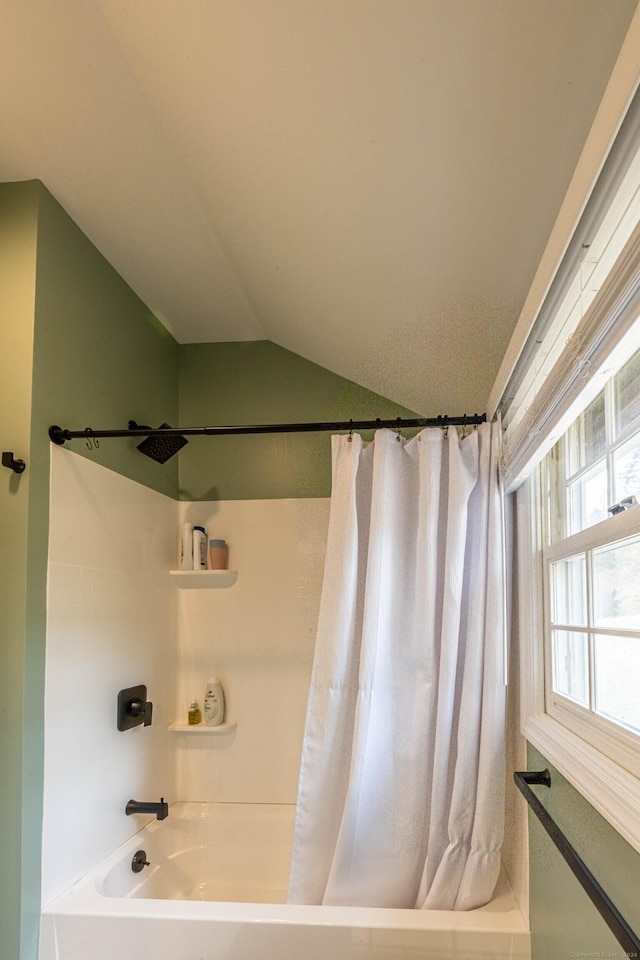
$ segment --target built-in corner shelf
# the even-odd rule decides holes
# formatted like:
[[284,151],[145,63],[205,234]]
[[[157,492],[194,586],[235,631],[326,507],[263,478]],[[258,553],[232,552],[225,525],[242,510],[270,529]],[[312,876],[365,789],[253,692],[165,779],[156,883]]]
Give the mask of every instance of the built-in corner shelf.
[[230,587],[236,582],[238,575],[238,571],[234,570],[171,570],[170,573],[179,587],[187,589],[202,588],[219,588]]
[[172,732],[189,733],[189,734],[218,735],[229,733],[236,729],[237,725],[237,721],[226,721],[216,726],[210,726],[203,722],[191,725],[184,722],[177,722],[170,725],[168,729]]

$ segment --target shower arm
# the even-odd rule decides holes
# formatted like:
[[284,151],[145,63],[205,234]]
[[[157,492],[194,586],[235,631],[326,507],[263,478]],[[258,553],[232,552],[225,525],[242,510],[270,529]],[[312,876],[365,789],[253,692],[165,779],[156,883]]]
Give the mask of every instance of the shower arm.
[[193,436],[198,435],[214,436],[256,434],[336,431],[371,430],[387,428],[396,430],[414,428],[478,425],[486,421],[486,414],[465,415],[456,417],[440,416],[433,418],[404,418],[304,423],[290,423],[251,425],[222,425],[188,428],[154,428],[136,426],[135,428],[123,430],[95,430],[89,426],[82,430],[72,431],[56,425],[49,426],[49,436],[51,441],[59,445],[73,439],[97,439],[115,437]]

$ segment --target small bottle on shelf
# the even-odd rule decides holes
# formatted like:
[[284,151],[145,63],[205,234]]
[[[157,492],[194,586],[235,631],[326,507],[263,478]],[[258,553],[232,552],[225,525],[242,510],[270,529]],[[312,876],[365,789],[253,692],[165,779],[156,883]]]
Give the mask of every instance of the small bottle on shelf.
[[204,706],[205,724],[209,726],[217,726],[222,724],[224,720],[225,704],[224,692],[220,681],[217,676],[211,676],[208,680],[205,693]]
[[228,550],[226,542],[221,539],[209,539],[209,568],[213,570],[226,570],[228,566]]
[[207,549],[206,551],[207,541],[206,532],[204,526],[195,525],[193,528],[193,570],[207,570]]
[[188,523],[184,523],[182,527],[180,547],[180,558],[179,569],[184,570],[194,570],[193,555],[193,529],[192,525]]
[[202,718],[200,709],[196,700],[192,700],[189,707],[188,716],[188,725],[196,725],[201,723]]

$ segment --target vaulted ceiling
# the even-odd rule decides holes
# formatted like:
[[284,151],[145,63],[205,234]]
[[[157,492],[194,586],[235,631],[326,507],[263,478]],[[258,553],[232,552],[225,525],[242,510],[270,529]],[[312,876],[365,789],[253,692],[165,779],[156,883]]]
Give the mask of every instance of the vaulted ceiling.
[[269,339],[425,415],[483,408],[636,5],[636,0],[173,0],[0,0],[0,181],[39,178],[180,342]]

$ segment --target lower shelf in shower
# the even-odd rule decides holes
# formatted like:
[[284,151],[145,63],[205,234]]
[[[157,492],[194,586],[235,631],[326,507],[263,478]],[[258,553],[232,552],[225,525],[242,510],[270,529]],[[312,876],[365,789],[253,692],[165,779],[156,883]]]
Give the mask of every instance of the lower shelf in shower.
[[191,725],[183,722],[177,722],[170,725],[168,729],[172,732],[188,733],[198,735],[219,735],[231,732],[237,728],[237,721],[226,721],[216,726],[210,726],[202,722],[198,724]]

